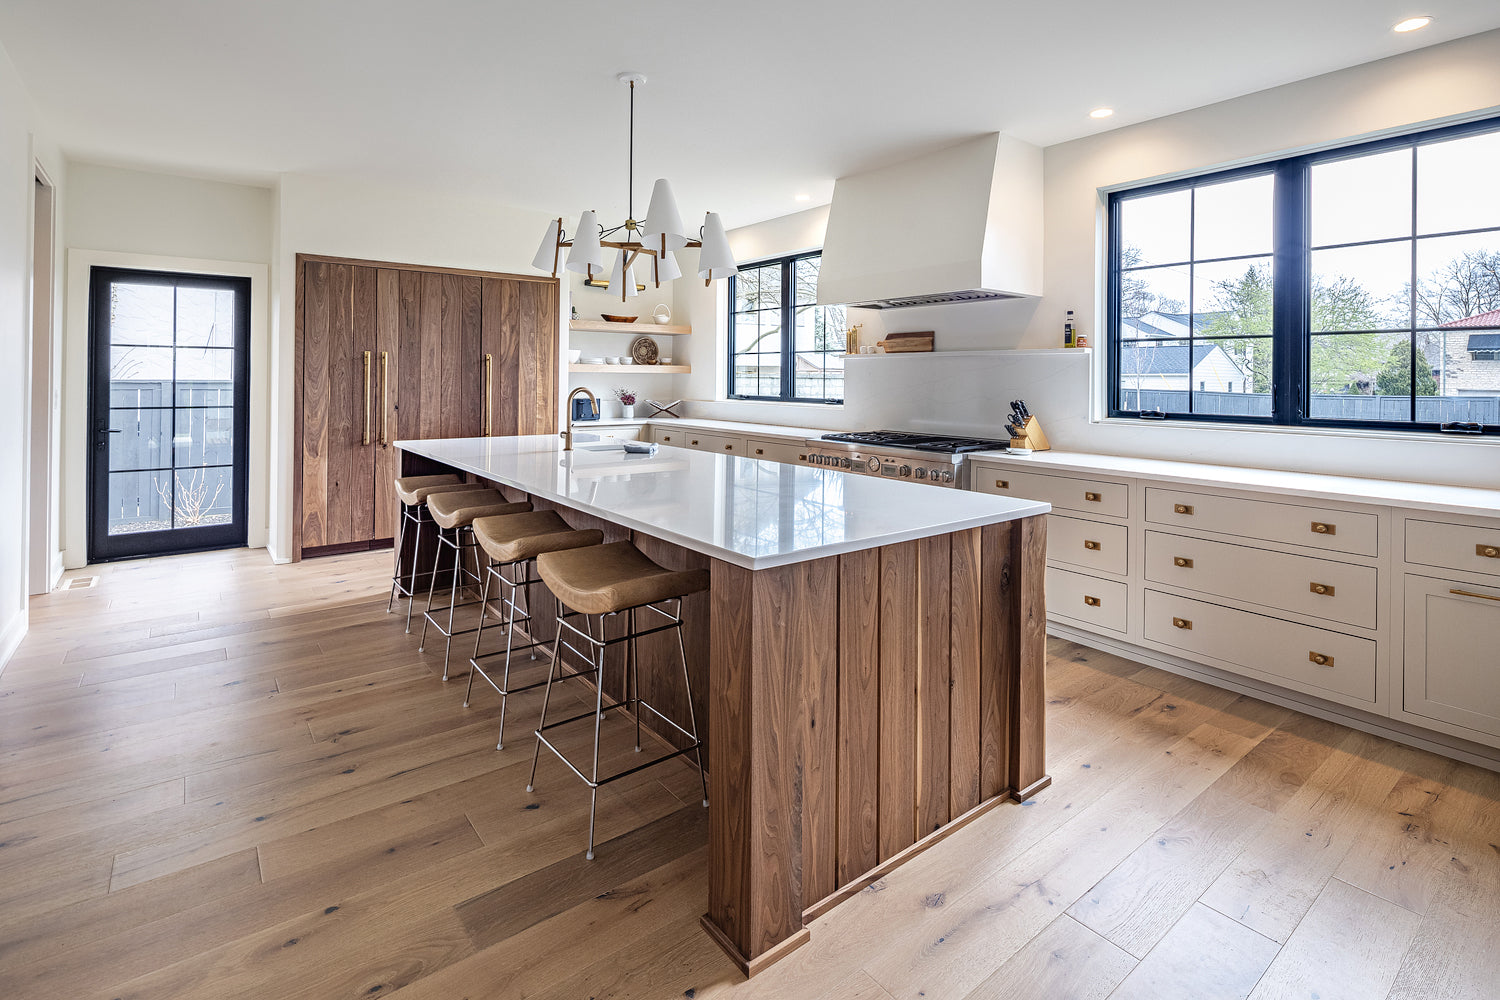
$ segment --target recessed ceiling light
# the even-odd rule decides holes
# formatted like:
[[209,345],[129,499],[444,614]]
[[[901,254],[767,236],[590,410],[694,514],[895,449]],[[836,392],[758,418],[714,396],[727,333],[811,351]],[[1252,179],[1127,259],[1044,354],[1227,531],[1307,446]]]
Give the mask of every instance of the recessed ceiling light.
[[1431,23],[1432,19],[1430,16],[1415,16],[1407,18],[1397,23],[1393,27],[1394,31],[1403,33],[1418,30],[1427,26]]
[[806,193],[798,193],[793,196],[796,202],[807,202],[811,200],[810,194]]
[[1114,115],[1114,109],[1107,107],[1101,107],[1092,110],[1089,114],[1091,118],[1098,119],[1104,119]]

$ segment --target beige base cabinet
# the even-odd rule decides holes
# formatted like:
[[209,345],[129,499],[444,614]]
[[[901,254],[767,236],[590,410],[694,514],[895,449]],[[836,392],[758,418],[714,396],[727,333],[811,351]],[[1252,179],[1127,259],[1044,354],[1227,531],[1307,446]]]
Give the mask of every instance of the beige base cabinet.
[[973,457],[973,490],[1050,502],[1047,584],[1049,628],[1059,635],[1341,722],[1500,770],[1500,492],[1053,452],[1029,457]]

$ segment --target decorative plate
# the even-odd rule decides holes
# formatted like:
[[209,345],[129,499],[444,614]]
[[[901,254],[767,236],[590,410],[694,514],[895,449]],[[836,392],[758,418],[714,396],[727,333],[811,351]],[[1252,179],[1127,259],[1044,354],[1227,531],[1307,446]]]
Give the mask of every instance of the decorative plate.
[[660,353],[657,344],[651,337],[640,337],[633,341],[630,348],[631,356],[638,365],[656,365]]

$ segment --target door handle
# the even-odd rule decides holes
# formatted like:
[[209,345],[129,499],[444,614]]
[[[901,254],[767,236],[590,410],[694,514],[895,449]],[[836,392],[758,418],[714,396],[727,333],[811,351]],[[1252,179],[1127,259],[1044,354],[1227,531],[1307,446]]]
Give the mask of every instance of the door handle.
[[371,383],[372,351],[364,351],[362,355],[363,377],[363,393],[364,415],[362,434],[362,445],[367,446],[371,444],[371,404],[372,400]]
[[380,351],[380,423],[379,442],[381,446],[389,445],[388,420],[389,409],[388,400],[388,371],[389,351]]
[[96,429],[97,437],[96,446],[102,448],[108,443],[108,435],[123,433],[123,429],[117,428],[110,428],[102,426]]
[[482,436],[492,436],[492,381],[493,355],[487,352],[484,356],[484,388],[483,405]]

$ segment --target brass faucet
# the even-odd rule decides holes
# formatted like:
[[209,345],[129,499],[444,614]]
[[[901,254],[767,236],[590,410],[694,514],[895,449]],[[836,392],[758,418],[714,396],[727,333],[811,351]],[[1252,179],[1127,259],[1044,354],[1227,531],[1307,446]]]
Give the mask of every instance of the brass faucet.
[[590,401],[593,414],[597,417],[599,413],[599,405],[597,399],[589,389],[581,386],[571,391],[565,404],[567,419],[566,430],[560,435],[564,440],[564,451],[573,451],[573,400],[580,393],[586,395]]

